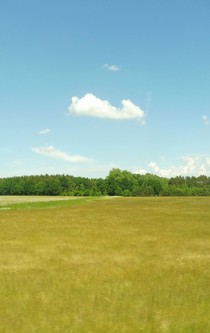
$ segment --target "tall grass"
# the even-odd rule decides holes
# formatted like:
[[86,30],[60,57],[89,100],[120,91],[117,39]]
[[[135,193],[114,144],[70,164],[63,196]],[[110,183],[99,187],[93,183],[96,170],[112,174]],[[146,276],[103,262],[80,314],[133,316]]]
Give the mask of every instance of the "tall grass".
[[137,332],[154,333],[164,332],[181,333],[210,333],[210,198],[116,198],[112,200],[97,200],[84,204],[61,207],[20,210],[0,210],[0,333],[108,333],[133,333]]

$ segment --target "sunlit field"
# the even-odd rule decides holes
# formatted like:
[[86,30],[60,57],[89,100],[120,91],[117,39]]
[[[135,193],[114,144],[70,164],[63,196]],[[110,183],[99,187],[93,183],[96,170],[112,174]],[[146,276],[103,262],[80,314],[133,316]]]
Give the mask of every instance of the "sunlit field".
[[[65,196],[0,196],[0,209],[5,206],[12,205],[10,204],[25,203],[42,202],[57,201],[66,200],[70,200],[70,198]],[[76,197],[71,197],[71,199],[79,199]]]
[[79,199],[65,198],[66,200],[54,201],[49,198],[45,203],[41,197],[35,202],[17,202],[22,199],[17,197],[15,202],[8,197],[6,203],[0,196],[0,333],[134,333],[138,332],[153,333],[165,332],[180,333],[210,333],[210,197],[190,197],[170,198],[164,197],[142,198]]

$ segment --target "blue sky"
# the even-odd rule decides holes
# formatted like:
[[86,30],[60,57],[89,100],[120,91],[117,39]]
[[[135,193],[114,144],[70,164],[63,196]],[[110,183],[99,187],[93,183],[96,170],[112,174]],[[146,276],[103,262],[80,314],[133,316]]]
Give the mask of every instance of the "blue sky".
[[0,177],[37,174],[69,174],[94,178],[106,177],[112,168],[126,169],[132,172],[151,173],[169,177],[180,175],[187,176],[205,174],[210,176],[210,4],[207,0],[43,0],[0,0],[0,9]]

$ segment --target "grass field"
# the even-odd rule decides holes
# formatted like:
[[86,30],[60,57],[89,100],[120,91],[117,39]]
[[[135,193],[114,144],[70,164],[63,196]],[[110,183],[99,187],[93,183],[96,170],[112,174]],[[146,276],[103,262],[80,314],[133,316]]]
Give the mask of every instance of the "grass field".
[[44,203],[41,198],[25,202],[18,202],[19,198],[7,198],[8,201],[0,197],[0,332],[5,333],[134,333],[138,332],[153,333],[210,333],[210,198],[200,197],[169,198],[165,197],[143,198],[116,198],[107,200],[90,198],[82,199],[54,201],[50,198]]

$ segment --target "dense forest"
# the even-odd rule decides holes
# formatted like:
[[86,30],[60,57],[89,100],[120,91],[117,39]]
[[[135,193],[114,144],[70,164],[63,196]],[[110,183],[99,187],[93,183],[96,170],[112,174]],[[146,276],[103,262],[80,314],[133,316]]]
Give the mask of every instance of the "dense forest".
[[69,175],[42,175],[24,176],[5,178],[0,178],[0,195],[57,195],[80,196],[102,196],[106,195],[111,196],[210,196],[210,177],[202,175],[198,177],[185,177],[179,176],[168,179],[151,174],[142,175],[138,174],[134,174],[126,170],[112,169],[109,174],[105,179],[91,179],[83,177],[76,177]]

